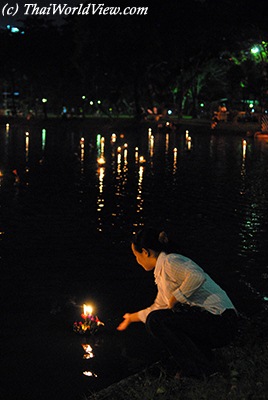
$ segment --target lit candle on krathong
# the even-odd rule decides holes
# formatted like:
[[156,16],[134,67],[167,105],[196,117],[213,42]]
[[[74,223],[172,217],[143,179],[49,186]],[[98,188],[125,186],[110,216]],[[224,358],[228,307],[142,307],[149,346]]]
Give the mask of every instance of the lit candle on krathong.
[[104,156],[100,156],[97,160],[97,163],[100,165],[104,165],[106,162]]
[[86,315],[87,317],[92,315],[93,310],[92,306],[84,304],[83,307],[85,317]]
[[145,156],[140,156],[139,158],[139,162],[140,164],[144,164],[146,161],[144,157]]
[[81,316],[84,321],[76,322],[73,324],[73,328],[74,332],[81,334],[85,334],[87,331],[91,334],[94,334],[98,329],[100,325],[104,326],[104,323],[100,321],[98,317],[95,315],[93,315],[93,310],[92,306],[84,304],[83,307],[83,314],[81,314]]

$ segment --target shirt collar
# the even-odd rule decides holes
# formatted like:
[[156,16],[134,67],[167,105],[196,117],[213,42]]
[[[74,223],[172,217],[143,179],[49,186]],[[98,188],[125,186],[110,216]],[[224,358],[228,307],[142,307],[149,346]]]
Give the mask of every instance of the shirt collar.
[[155,269],[154,270],[154,274],[155,278],[159,277],[161,274],[162,269],[163,265],[163,260],[166,254],[163,252],[161,252],[158,257],[156,263]]

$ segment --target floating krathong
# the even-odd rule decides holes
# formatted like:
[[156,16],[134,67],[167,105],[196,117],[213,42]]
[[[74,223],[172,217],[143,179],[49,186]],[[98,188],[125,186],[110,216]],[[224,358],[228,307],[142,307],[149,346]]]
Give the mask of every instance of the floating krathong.
[[81,315],[81,316],[83,320],[84,321],[74,322],[73,327],[74,332],[81,334],[89,333],[93,335],[94,335],[99,328],[100,326],[104,326],[104,323],[99,320],[99,318],[92,313],[93,311],[92,307],[84,304],[84,311]]

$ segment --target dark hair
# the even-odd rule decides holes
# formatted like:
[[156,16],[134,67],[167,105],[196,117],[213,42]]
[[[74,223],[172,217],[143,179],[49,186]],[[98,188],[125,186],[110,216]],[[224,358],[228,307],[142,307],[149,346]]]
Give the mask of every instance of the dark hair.
[[176,252],[174,244],[169,241],[167,234],[163,230],[159,230],[149,227],[148,228],[144,228],[135,234],[132,240],[135,250],[141,253],[143,248],[146,249],[150,249],[158,253],[163,252],[167,253]]

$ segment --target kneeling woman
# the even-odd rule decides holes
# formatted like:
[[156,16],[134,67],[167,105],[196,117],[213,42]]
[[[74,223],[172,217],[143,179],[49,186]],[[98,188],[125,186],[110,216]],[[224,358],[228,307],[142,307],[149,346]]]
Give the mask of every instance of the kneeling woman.
[[212,354],[211,349],[225,346],[233,339],[236,332],[237,322],[237,313],[231,301],[227,295],[196,263],[172,250],[166,234],[150,228],[145,228],[135,235],[131,245],[132,251],[138,263],[147,271],[153,270],[158,291],[155,301],[151,306],[135,313],[127,313],[123,316],[123,320],[117,329],[121,331],[126,329],[131,323],[140,321],[146,323],[146,327],[150,335],[160,340],[164,346],[173,357],[181,374],[185,376],[201,377],[213,373]]

